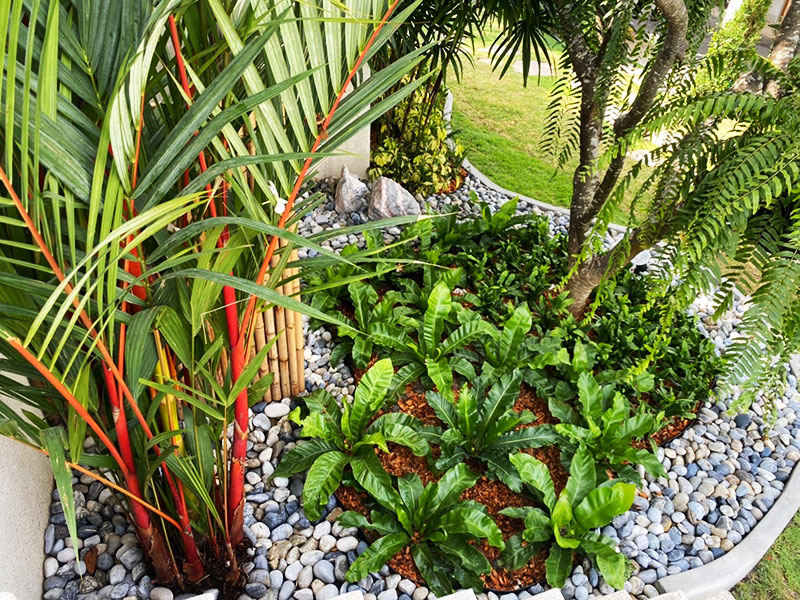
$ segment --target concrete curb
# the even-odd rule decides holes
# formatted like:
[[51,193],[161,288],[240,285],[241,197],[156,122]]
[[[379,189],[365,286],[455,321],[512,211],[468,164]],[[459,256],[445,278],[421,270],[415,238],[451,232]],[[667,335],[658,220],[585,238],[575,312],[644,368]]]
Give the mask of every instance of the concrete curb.
[[731,589],[747,576],[769,549],[800,509],[800,469],[795,467],[782,492],[772,507],[748,534],[726,554],[700,567],[660,579],[655,584],[655,588],[664,593],[682,590],[689,600],[702,600]]

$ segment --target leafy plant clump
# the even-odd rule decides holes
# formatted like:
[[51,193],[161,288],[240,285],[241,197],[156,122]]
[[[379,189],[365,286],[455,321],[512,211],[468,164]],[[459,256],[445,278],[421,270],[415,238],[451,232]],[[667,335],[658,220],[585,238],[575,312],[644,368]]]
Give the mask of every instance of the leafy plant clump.
[[444,424],[444,428],[436,428],[434,436],[440,440],[441,455],[435,462],[436,469],[443,470],[471,458],[477,459],[487,466],[487,475],[501,479],[513,491],[520,492],[521,484],[518,474],[509,461],[509,455],[522,449],[552,445],[557,439],[551,429],[544,427],[519,427],[531,422],[533,416],[529,411],[517,412],[512,408],[520,393],[521,373],[508,373],[491,385],[486,377],[480,377],[472,387],[464,385],[456,402],[452,403],[439,393],[429,391],[425,398]]
[[378,411],[384,407],[394,371],[390,359],[378,360],[359,382],[352,402],[344,401],[342,409],[326,390],[318,390],[304,399],[311,413],[300,419],[298,407],[291,416],[302,427],[301,436],[315,439],[301,442],[284,456],[274,473],[274,477],[287,477],[299,472],[308,470],[303,491],[303,506],[310,520],[320,519],[322,509],[327,503],[331,494],[340,486],[345,468],[349,466],[356,481],[366,489],[373,489],[372,480],[378,478],[385,486],[389,484],[389,477],[382,468],[373,450],[376,446],[388,453],[387,443],[391,442],[409,447],[415,455],[422,456],[429,452],[428,444],[420,434],[414,418],[400,412],[385,413],[372,420]]
[[425,195],[457,188],[461,182],[461,165],[463,158],[463,150],[459,143],[449,143],[447,126],[443,114],[445,94],[440,93],[434,106],[430,107],[425,103],[425,93],[417,92],[397,105],[391,113],[387,113],[378,124],[375,141],[371,153],[371,167],[368,172],[371,178],[386,176],[399,182],[412,192]]
[[417,568],[431,590],[439,596],[452,593],[454,584],[480,590],[483,586],[481,576],[491,572],[491,566],[485,555],[470,542],[484,540],[490,545],[502,549],[504,545],[502,533],[483,505],[476,502],[459,500],[460,495],[475,484],[479,476],[462,463],[447,470],[439,480],[424,487],[417,474],[407,474],[397,479],[397,489],[387,488],[375,497],[379,507],[371,511],[370,518],[356,512],[345,512],[338,520],[343,526],[358,527],[377,532],[382,536],[368,547],[350,567],[347,574],[348,581],[355,582],[378,570],[396,554],[407,548]]
[[588,448],[581,447],[573,457],[568,481],[563,491],[557,496],[548,467],[536,458],[520,453],[510,458],[526,487],[541,503],[543,507],[510,507],[502,510],[501,514],[524,521],[525,529],[508,540],[499,562],[504,568],[515,569],[520,568],[545,547],[549,547],[549,554],[545,564],[547,581],[553,587],[562,587],[573,568],[573,552],[589,557],[609,584],[621,590],[629,571],[626,557],[617,551],[615,543],[610,537],[592,531],[608,524],[616,516],[630,510],[635,494],[635,487],[628,483],[610,481],[596,488],[594,461]]

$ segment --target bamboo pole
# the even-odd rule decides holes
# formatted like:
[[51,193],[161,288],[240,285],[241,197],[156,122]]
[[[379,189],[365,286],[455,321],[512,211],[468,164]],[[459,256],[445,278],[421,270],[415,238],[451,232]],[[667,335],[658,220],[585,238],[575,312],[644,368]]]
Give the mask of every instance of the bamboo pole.
[[[260,352],[266,344],[265,323],[263,314],[256,315],[256,320],[254,336],[254,343],[256,348],[256,352]],[[268,356],[265,356],[259,368],[257,379],[260,379],[269,374],[269,361]],[[272,400],[271,388],[266,390],[262,399],[266,402],[271,402]]]
[[[299,394],[297,371],[297,358],[296,345],[297,341],[296,332],[296,322],[300,315],[292,310],[285,310],[286,325],[287,353],[289,372],[290,391],[293,396]],[[291,297],[293,290],[293,281],[289,281],[282,286],[282,293],[287,297]],[[285,270],[287,277],[291,277],[295,271],[292,267]],[[281,239],[281,245],[285,251],[288,247],[288,241]],[[289,260],[291,261],[292,257],[291,254]]]
[[[305,364],[304,353],[305,339],[303,331],[303,317],[301,313],[296,313],[295,322],[295,334],[296,336],[295,347],[297,359],[297,369],[296,373],[298,394],[305,391]],[[293,297],[298,298],[300,291],[300,280],[298,276],[292,281]],[[292,261],[298,260],[297,250],[293,250]],[[299,274],[299,268],[294,268],[295,275]]]
[[[281,398],[289,397],[291,394],[289,369],[288,358],[288,346],[286,336],[286,312],[284,308],[279,306],[274,306],[275,324],[275,330],[278,335],[278,339],[276,345],[278,348],[278,372],[280,375],[280,388]],[[271,260],[273,270],[277,267],[280,260],[280,256],[274,255]]]
[[[273,375],[273,379],[271,385],[271,401],[279,401],[281,397],[280,377],[278,365],[278,349],[277,344],[273,344],[268,353],[269,370]],[[266,333],[266,342],[270,342],[276,337],[276,330],[274,308],[271,307],[263,313]]]

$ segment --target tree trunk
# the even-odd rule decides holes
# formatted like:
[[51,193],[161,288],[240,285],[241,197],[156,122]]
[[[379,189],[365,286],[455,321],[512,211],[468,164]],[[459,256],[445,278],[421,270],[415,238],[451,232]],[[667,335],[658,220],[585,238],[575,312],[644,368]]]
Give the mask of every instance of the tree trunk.
[[[800,45],[800,0],[793,0],[782,21],[769,56],[770,62],[778,69],[785,71],[788,65],[797,53]],[[773,96],[777,97],[779,93],[778,82],[773,79],[766,83],[765,91]]]

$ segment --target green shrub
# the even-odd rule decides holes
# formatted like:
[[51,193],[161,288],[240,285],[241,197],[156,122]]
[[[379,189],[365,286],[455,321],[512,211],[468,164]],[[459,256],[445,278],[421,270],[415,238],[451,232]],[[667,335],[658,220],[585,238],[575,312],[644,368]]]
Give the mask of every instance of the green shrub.
[[371,482],[378,481],[390,486],[390,477],[383,469],[374,452],[375,446],[388,452],[387,441],[409,447],[415,455],[426,455],[429,451],[427,443],[417,432],[418,427],[414,418],[399,412],[386,413],[371,421],[386,402],[386,393],[393,377],[393,366],[388,358],[376,363],[364,376],[356,389],[352,402],[343,401],[342,408],[326,390],[319,390],[303,399],[311,412],[304,418],[299,418],[299,408],[292,413],[292,418],[302,426],[301,436],[315,439],[301,442],[284,456],[274,473],[274,477],[286,477],[308,469],[302,497],[304,509],[310,519],[317,520],[330,496],[340,485],[345,468],[349,465],[356,481],[372,494],[376,493]]
[[372,163],[369,173],[371,178],[385,176],[394,179],[412,192],[425,195],[447,190],[461,182],[461,163],[463,159],[463,150],[456,141],[452,147],[448,144],[448,133],[443,114],[445,95],[441,93],[431,111],[424,101],[424,94],[417,92],[396,106],[395,110],[382,118],[375,128],[377,138],[371,151]]
[[480,576],[491,572],[491,565],[482,552],[469,541],[484,539],[491,545],[502,549],[504,545],[501,531],[482,504],[472,501],[459,501],[460,494],[475,484],[479,476],[462,463],[447,471],[437,482],[424,486],[417,474],[408,474],[398,478],[398,491],[391,487],[385,489],[375,498],[380,508],[371,512],[370,520],[360,513],[346,512],[338,520],[343,526],[360,527],[378,532],[383,536],[367,548],[351,566],[347,574],[348,581],[355,582],[378,570],[397,553],[407,548],[430,589],[439,596],[452,593],[454,581],[459,587],[468,586],[480,591],[484,586]]

